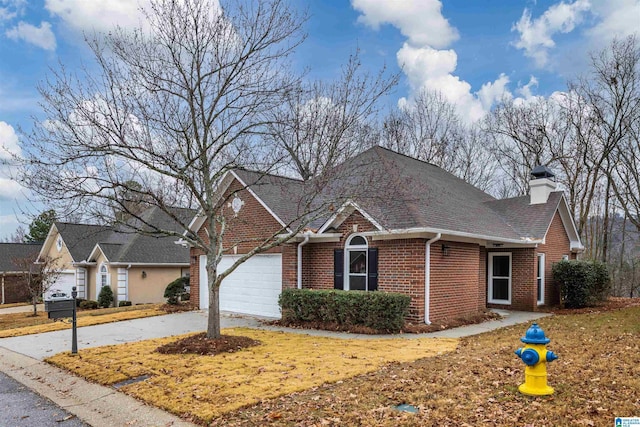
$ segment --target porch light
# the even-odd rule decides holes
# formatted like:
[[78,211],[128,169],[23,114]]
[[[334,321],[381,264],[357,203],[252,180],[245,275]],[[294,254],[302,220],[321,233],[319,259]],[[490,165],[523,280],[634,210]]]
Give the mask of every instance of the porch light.
[[449,256],[450,254],[450,246],[446,245],[447,244],[442,244],[442,250],[443,256]]

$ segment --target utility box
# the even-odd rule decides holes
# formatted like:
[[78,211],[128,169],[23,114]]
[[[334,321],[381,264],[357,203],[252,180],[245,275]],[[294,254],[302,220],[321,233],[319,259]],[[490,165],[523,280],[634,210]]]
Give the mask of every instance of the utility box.
[[73,317],[73,312],[75,307],[75,302],[72,298],[67,300],[50,300],[52,301],[44,300],[45,310],[48,314],[48,319],[56,319]]

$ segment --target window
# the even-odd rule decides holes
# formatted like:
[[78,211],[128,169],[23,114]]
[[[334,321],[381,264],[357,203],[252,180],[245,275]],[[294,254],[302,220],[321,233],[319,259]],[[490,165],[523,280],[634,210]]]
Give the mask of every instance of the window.
[[545,254],[540,252],[537,256],[537,304],[540,305],[544,304],[544,300],[545,270]]
[[489,253],[488,278],[488,302],[498,304],[511,304],[511,253]]
[[103,263],[100,268],[100,284],[102,287],[107,286],[109,285],[108,280],[108,274],[106,266]]
[[338,248],[334,252],[334,289],[357,290],[372,291],[377,290],[378,280],[378,255],[377,248],[369,248],[368,243],[365,237],[360,235],[353,235],[347,241],[344,250]]
[[346,288],[350,290],[367,290],[367,253],[368,247],[366,239],[362,236],[356,235],[350,238],[347,242],[346,248],[347,262],[347,283]]

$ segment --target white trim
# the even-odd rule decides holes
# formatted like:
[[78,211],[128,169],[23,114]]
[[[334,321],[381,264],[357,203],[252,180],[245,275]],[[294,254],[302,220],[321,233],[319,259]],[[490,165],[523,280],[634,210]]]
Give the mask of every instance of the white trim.
[[124,301],[129,300],[128,295],[128,270],[125,268],[117,268],[117,301]]
[[425,324],[431,324],[430,319],[430,254],[431,244],[437,242],[442,236],[440,232],[436,236],[429,240],[425,244],[425,305],[424,307],[425,311],[424,316]]
[[[354,201],[348,200],[318,229],[318,234],[322,233],[332,226],[336,227],[340,225],[350,215],[356,210],[368,221],[381,231],[385,229],[370,215],[356,203]],[[334,224],[343,214],[344,218],[337,224]],[[352,210],[348,212],[347,211],[348,208],[352,208]]]
[[302,272],[303,246],[307,244],[309,240],[310,233],[308,231],[304,240],[297,245],[297,288],[302,290]]
[[76,285],[78,294],[78,298],[86,298],[87,273],[87,269],[79,266],[76,270]]
[[512,239],[472,233],[455,231],[430,227],[415,227],[417,228],[398,229],[364,232],[360,234],[367,236],[371,236],[373,240],[383,240],[385,237],[392,236],[397,239],[406,238],[405,234],[415,234],[415,238],[425,238],[439,233],[446,237],[450,236],[466,238],[472,238],[491,242],[512,244],[518,247],[535,247],[535,245],[544,243],[543,239],[524,238],[518,239]]
[[[581,252],[585,250],[584,246],[581,243],[573,217],[570,212],[567,201],[563,192],[554,213],[559,213],[562,222],[570,242],[570,252]],[[553,220],[553,216],[552,219],[548,226],[544,236],[545,240]]]
[[[369,246],[367,238],[360,233],[353,233],[346,240],[344,250],[344,271],[343,276],[345,279],[343,288],[346,290],[351,290],[350,283],[350,279],[351,275],[365,278],[365,291],[368,291],[368,252]],[[350,251],[359,252],[364,251],[365,257],[365,273],[350,273]],[[365,245],[351,245],[350,242],[356,237],[362,237],[365,241]]]
[[88,261],[93,258],[94,253],[98,250],[100,251],[100,252],[104,257],[107,262],[109,261],[106,255],[100,246],[100,243],[97,243],[92,250],[86,260],[87,261]]
[[[106,276],[106,286],[110,286],[110,277],[108,263],[102,262],[98,267],[96,275],[96,285],[95,283],[96,292],[95,299],[97,299],[103,286],[102,283],[102,279],[103,275]],[[103,274],[102,270],[103,266],[105,268],[105,272]]]
[[[536,260],[536,288],[538,285],[538,280],[542,281],[541,282],[540,287],[540,291],[537,296],[537,305],[544,305],[545,301],[545,276],[546,260],[545,253],[538,253]],[[542,259],[542,263],[540,265],[540,259]]]
[[[495,304],[499,304],[510,305],[512,298],[512,278],[513,274],[512,267],[512,252],[488,252],[488,261],[487,278],[488,286],[487,299],[488,303]],[[508,256],[509,260],[509,276],[507,277],[508,281],[508,300],[498,300],[492,298],[493,292],[493,279],[495,278],[493,275],[493,264],[492,259],[496,256]],[[506,278],[503,276],[498,276],[498,278]]]
[[291,233],[292,230],[282,221],[278,215],[276,215],[262,199],[240,178],[234,170],[230,170],[229,173],[231,173],[250,194],[268,211],[280,224],[284,228]]

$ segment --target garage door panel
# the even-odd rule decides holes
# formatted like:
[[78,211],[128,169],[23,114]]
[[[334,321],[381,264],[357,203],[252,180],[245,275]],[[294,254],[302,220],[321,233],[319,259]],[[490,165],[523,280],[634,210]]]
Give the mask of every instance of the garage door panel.
[[[236,270],[223,280],[220,290],[220,310],[273,317],[281,317],[277,302],[282,288],[282,263],[280,254],[274,255],[256,255],[239,266]],[[219,271],[225,271],[236,261],[237,257],[231,256],[224,256],[221,261],[218,268]],[[200,287],[200,308],[208,308],[208,293],[205,285]],[[206,278],[206,257],[202,256],[200,260],[200,273],[201,283],[205,283],[202,278]]]
[[49,295],[56,292],[63,292],[70,296],[72,291],[72,287],[75,286],[75,272],[60,272],[55,282],[49,288],[45,293],[44,299],[48,298]]

